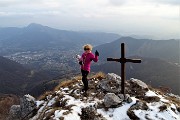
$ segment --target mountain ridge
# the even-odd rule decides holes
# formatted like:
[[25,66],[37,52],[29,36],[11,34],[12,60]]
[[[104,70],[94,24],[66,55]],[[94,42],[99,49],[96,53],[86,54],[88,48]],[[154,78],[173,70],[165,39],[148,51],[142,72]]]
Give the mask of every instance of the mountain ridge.
[[33,97],[29,95],[25,95],[21,100],[19,105],[14,105],[11,107],[10,114],[9,118],[13,119],[25,118],[30,120],[45,119],[49,119],[68,120],[72,119],[77,120],[113,120],[111,119],[117,120],[132,119],[130,120],[141,119],[150,119],[163,120],[161,119],[175,120],[179,119],[180,115],[180,103],[179,101],[180,97],[172,94],[167,94],[161,91],[148,86],[140,80],[136,79],[132,79],[125,82],[125,96],[120,93],[121,89],[121,77],[113,73],[110,73],[105,76],[101,74],[97,75],[93,77],[89,80],[89,91],[85,94],[81,92],[82,84],[81,80],[78,76],[73,78],[70,80],[61,82],[54,91],[48,92],[43,95],[37,100]]
[[[14,50],[23,51],[41,49],[51,48],[55,48],[64,49],[62,48],[69,49],[74,49],[83,45],[84,44],[90,43],[94,45],[98,45],[102,43],[106,43],[107,42],[112,41],[120,37],[118,34],[108,33],[90,33],[90,32],[85,34],[80,32],[63,30],[53,28],[46,26],[44,26],[40,24],[32,23],[33,24],[29,24],[27,27],[21,28],[1,28],[0,31],[0,37],[1,35],[0,42],[0,49],[4,50],[5,54],[7,53],[6,51],[10,49]],[[0,53],[1,54],[3,54],[3,51],[2,53]]]
[[36,86],[38,82],[44,82],[48,80],[49,78],[45,74],[38,72],[40,73],[37,73],[31,70],[26,68],[20,64],[16,62],[0,56],[0,89],[0,93],[9,94],[23,95],[23,94],[27,93],[30,85]]
[[[127,58],[129,58],[133,59],[134,58],[141,59],[142,61],[142,63],[138,64],[130,63],[126,63],[126,78],[129,79],[133,77],[140,79],[147,84],[149,84],[153,86],[154,87],[167,87],[173,93],[180,95],[180,91],[179,86],[180,82],[179,80],[180,76],[179,73],[180,67],[177,65],[173,63],[170,63],[164,60],[156,58],[148,58],[136,56],[131,56]],[[114,62],[104,62],[102,63],[93,65],[92,67],[92,71],[95,72],[101,71],[105,73],[107,73],[112,72],[117,74],[120,75],[121,71],[121,67],[120,63]]]
[[131,56],[135,55],[143,57],[160,58],[165,60],[169,62],[171,61],[174,62],[179,63],[179,59],[180,53],[179,45],[180,41],[176,40],[159,40],[141,39],[137,39],[130,37],[122,37],[112,42],[103,44],[96,47],[93,49],[98,49],[101,54],[100,59],[104,60],[105,59],[109,57],[120,57],[120,44],[125,42],[126,56]]

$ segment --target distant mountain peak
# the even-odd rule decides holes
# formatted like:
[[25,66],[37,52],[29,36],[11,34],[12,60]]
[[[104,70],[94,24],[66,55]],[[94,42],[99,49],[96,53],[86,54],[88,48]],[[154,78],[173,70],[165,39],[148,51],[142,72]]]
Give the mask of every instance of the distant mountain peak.
[[36,23],[31,23],[26,27],[43,27],[43,25]]
[[47,26],[44,26],[40,24],[34,23],[29,24],[26,28],[26,29],[30,30],[28,29],[33,30],[41,30],[47,28]]

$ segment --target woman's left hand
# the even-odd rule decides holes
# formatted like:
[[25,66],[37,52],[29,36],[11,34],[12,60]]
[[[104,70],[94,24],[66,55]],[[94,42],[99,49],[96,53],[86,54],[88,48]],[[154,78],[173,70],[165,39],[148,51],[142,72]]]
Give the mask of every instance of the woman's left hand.
[[95,54],[97,56],[99,56],[99,53],[96,49]]

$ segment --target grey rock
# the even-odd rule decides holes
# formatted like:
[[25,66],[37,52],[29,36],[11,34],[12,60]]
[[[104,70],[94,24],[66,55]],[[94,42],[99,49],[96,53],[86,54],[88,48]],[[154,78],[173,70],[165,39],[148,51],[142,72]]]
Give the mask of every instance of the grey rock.
[[106,76],[107,79],[112,80],[116,80],[120,81],[121,79],[121,77],[113,73],[108,73]]
[[26,116],[28,114],[33,111],[36,107],[36,105],[35,98],[29,95],[24,95],[23,98],[20,99],[21,114],[22,117]]
[[127,114],[131,120],[140,120],[140,118],[136,116],[136,113],[135,115],[134,110],[140,110],[138,109],[143,110],[148,110],[148,107],[145,102],[141,101],[136,101],[136,103],[129,108],[127,112]]
[[177,110],[179,113],[180,111],[180,107],[178,105]]
[[125,94],[125,100],[126,100],[131,96],[129,94]]
[[118,104],[122,103],[122,100],[117,96],[113,93],[107,93],[104,98],[104,103],[105,107],[109,107],[118,105]]
[[127,103],[131,103],[133,101],[131,97],[128,97],[127,99]]
[[97,108],[95,108],[92,106],[88,106],[86,107],[81,109],[81,113],[80,116],[81,120],[106,120],[102,115],[97,112]]
[[148,88],[147,84],[146,84],[140,80],[136,79],[133,79],[132,77],[131,82],[134,83],[136,85],[138,86],[136,87],[139,87],[143,89],[148,89]]
[[119,93],[121,90],[121,77],[113,73],[108,73],[106,77],[107,78],[100,81],[98,87],[99,85],[99,88],[106,92],[115,93]]
[[118,94],[118,97],[123,100],[127,100],[130,96],[129,94],[125,94],[125,97],[124,94]]
[[125,94],[125,96],[122,94],[118,94],[118,96],[122,101],[126,101],[127,103],[131,103],[133,101],[130,96],[129,94]]
[[33,110],[35,110],[36,106],[35,98],[29,95],[24,95],[23,98],[20,99],[20,105],[15,105],[11,106],[9,117],[8,119],[11,120],[19,120],[25,117],[26,119],[32,115],[33,114]]
[[136,110],[140,109],[143,110],[147,110],[148,108],[147,104],[145,102],[141,101],[136,101],[136,102],[132,107],[131,105],[131,109]]
[[118,94],[118,97],[122,100],[126,99],[124,98],[124,94]]
[[20,105],[12,105],[9,112],[9,116],[8,120],[19,120],[21,117],[21,112]]

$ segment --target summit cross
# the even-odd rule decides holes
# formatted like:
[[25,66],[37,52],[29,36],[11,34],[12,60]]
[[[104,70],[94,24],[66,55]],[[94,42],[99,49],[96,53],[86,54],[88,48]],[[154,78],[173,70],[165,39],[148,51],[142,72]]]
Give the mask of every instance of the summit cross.
[[122,93],[125,97],[125,63],[128,62],[137,63],[141,63],[141,59],[129,59],[125,58],[125,44],[123,43],[121,43],[121,58],[117,59],[118,58],[107,58],[107,61],[114,61],[122,63],[121,64],[121,95]]

